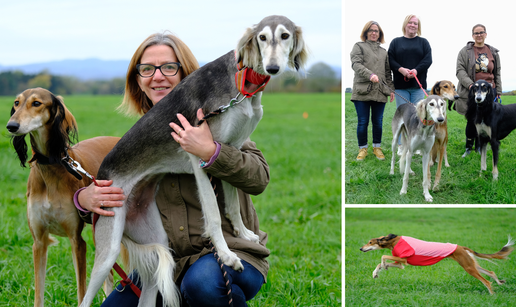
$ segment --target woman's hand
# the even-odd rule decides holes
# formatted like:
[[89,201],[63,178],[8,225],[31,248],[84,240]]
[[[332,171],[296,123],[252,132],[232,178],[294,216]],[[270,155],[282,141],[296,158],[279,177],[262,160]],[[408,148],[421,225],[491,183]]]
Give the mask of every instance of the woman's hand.
[[81,207],[89,211],[105,216],[114,216],[114,212],[104,210],[105,207],[121,207],[125,198],[122,188],[112,187],[111,188],[112,180],[97,180],[98,187],[92,183],[85,189],[79,192],[78,199]]
[[395,93],[391,92],[390,95],[390,102],[393,102],[395,98]]
[[[215,153],[217,147],[214,142],[212,134],[206,121],[200,126],[196,127],[191,126],[187,119],[180,114],[176,114],[184,129],[184,130],[178,125],[172,122],[168,125],[174,130],[171,134],[175,141],[179,143],[182,148],[187,152],[192,154],[198,157],[204,161],[209,161]],[[198,109],[197,116],[200,121],[204,116],[202,109]]]
[[372,74],[370,77],[370,81],[375,82],[373,83],[378,83],[379,81],[379,79],[377,75],[376,74]]

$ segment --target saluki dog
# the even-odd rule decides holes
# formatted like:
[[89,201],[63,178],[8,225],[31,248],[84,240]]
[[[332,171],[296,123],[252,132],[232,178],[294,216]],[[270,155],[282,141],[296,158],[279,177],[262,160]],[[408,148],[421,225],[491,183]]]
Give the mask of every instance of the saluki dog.
[[[71,142],[75,139],[77,128],[75,119],[65,106],[61,97],[54,95],[46,89],[35,88],[26,90],[16,97],[7,128],[12,136],[12,141],[22,167],[24,168],[28,158],[25,137],[29,133],[33,156],[29,162],[30,170],[27,186],[27,215],[29,227],[34,240],[33,249],[33,256],[35,276],[35,297],[34,306],[43,306],[48,246],[58,243],[50,234],[69,238],[71,244],[76,277],[78,301],[81,302],[86,291],[86,244],[81,235],[85,223],[79,216],[73,201],[74,194],[78,189],[92,183],[91,179],[78,173],[72,174],[67,169],[65,157],[73,159],[75,168],[80,167],[95,176],[103,159],[120,138],[113,137],[98,137],[82,141],[71,147]],[[112,284],[106,284],[106,288],[112,288]]]
[[[200,108],[207,114],[235,99],[242,100],[218,115],[207,119],[214,140],[239,148],[255,129],[262,116],[261,92],[243,97],[235,83],[243,84],[247,93],[255,92],[262,82],[239,79],[237,65],[242,61],[242,66],[252,70],[247,73],[255,75],[254,79],[266,79],[284,72],[288,66],[297,70],[305,65],[307,53],[300,28],[284,16],[268,16],[256,25],[248,29],[238,43],[236,49],[205,65],[187,77],[137,122],[123,137],[102,163],[98,175],[99,179],[113,179],[113,186],[121,187],[127,197],[123,207],[105,208],[115,212],[114,217],[100,216],[96,225],[96,247],[95,262],[85,298],[81,306],[90,306],[93,298],[120,252],[120,241],[128,248],[130,267],[138,271],[142,288],[139,306],[154,306],[157,292],[161,292],[165,306],[179,306],[179,295],[172,278],[175,264],[168,246],[168,241],[154,197],[156,189],[165,173],[191,173],[195,175],[204,218],[204,237],[210,238],[224,263],[236,270],[243,270],[240,260],[228,247],[221,232],[221,216],[212,187],[205,171],[199,167],[199,158],[187,153],[173,140],[167,128],[172,121],[181,125],[175,114],[182,113],[193,126],[197,124],[196,112]],[[258,243],[258,236],[246,228],[242,221],[236,189],[223,181],[225,201],[225,215],[230,219],[236,236]]]
[[[402,152],[400,160],[400,173],[404,175],[402,188],[399,195],[407,193],[409,174],[412,172],[410,168],[413,153],[417,150],[422,151],[423,173],[423,188],[426,201],[430,202],[434,199],[429,193],[430,182],[429,177],[429,166],[430,152],[434,143],[435,135],[435,122],[441,123],[445,121],[445,102],[440,96],[432,95],[418,102],[416,106],[410,103],[403,104],[397,108],[392,121],[392,132],[393,136],[392,147],[392,152],[395,152],[398,138],[402,134]],[[390,174],[394,175],[395,157],[393,153],[391,161],[391,167]]]
[[516,127],[516,104],[502,105],[495,102],[495,94],[491,84],[484,80],[479,80],[471,86],[468,96],[468,108],[466,114],[467,121],[474,120],[480,145],[481,157],[481,171],[487,170],[487,144],[490,143],[493,156],[493,171],[492,169],[493,180],[498,180],[498,170],[497,166],[498,162],[500,141],[510,134]]
[[[447,153],[448,134],[447,127],[446,107],[443,112],[445,120],[441,123],[435,122],[435,139],[430,156],[430,166],[434,165],[434,161],[439,163],[436,171],[433,189],[435,191],[440,183],[442,164],[444,158],[446,168],[450,166],[448,162]],[[450,104],[460,97],[456,91],[455,86],[451,81],[443,80],[435,83],[431,90],[430,95],[436,95],[448,100],[448,107],[450,110]]]
[[[378,278],[378,275],[381,270],[386,270],[390,267],[395,267],[400,269],[404,269],[404,265],[425,266],[434,264],[445,258],[449,258],[458,262],[464,269],[468,273],[482,282],[488,289],[490,294],[494,294],[490,281],[486,280],[480,273],[486,274],[492,278],[500,285],[506,282],[503,280],[499,280],[494,272],[486,270],[479,265],[476,259],[506,259],[513,249],[514,242],[509,235],[508,243],[501,250],[494,254],[486,254],[478,253],[467,247],[457,245],[448,243],[428,242],[404,236],[398,236],[394,234],[371,239],[367,244],[360,248],[361,251],[366,252],[373,250],[384,249],[390,249],[393,255],[382,255],[381,262],[373,272],[373,278]],[[394,264],[386,260],[395,261]]]

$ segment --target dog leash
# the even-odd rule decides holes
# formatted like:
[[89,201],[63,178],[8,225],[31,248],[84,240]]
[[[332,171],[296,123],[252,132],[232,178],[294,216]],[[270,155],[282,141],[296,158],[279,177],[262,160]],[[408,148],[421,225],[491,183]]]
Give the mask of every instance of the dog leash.
[[[423,88],[420,82],[417,77],[414,73],[410,72],[409,74],[413,76],[414,76],[414,77],[418,84],[420,88],[424,93],[426,98],[427,96],[428,98],[428,94],[427,93]],[[405,76],[404,78],[407,83],[408,81],[408,80]]]
[[224,265],[217,252],[211,240],[209,242],[209,246],[216,260],[219,265],[222,272],[227,292],[228,299],[229,303],[229,306],[232,307],[233,306],[232,293],[231,285],[227,272],[224,267]]

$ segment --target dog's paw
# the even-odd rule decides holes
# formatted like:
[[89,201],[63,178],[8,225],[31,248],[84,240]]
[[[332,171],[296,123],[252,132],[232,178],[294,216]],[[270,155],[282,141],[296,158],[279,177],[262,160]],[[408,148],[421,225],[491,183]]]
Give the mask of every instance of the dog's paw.
[[378,278],[379,276],[377,270],[374,270],[372,275],[374,279],[375,278]]
[[411,175],[415,175],[415,173],[411,168],[409,174]]
[[400,191],[400,195],[402,195],[407,194],[407,190],[405,189],[403,189]]
[[428,194],[429,195],[425,195],[425,201],[429,202],[433,202],[433,197],[432,196]]
[[241,272],[245,269],[244,268],[240,260],[236,254],[230,251],[228,252],[220,252],[218,253],[220,258],[224,265],[225,265],[232,268],[232,269],[236,271]]
[[235,236],[258,244],[259,242],[259,236],[257,235],[253,232],[244,227],[242,231],[241,232],[238,228],[234,228],[234,234]]

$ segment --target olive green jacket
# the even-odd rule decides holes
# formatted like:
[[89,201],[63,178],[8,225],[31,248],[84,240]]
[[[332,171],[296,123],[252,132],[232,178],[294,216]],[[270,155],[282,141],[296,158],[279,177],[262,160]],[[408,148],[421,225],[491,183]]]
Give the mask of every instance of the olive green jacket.
[[[381,47],[379,42],[365,41],[367,42],[359,42],[355,44],[351,52],[352,69],[355,71],[353,84],[352,101],[375,101],[384,103],[388,101],[388,97],[394,88],[387,52],[383,47]],[[375,73],[381,81],[378,83],[374,83],[370,81],[370,76]],[[386,82],[388,87],[381,83]]]
[[[465,115],[467,110],[467,103],[469,88],[475,81],[475,62],[476,58],[473,50],[474,42],[468,42],[466,46],[462,48],[457,57],[456,74],[459,81],[457,88],[457,92],[460,97],[456,102],[456,109],[459,114]],[[502,93],[501,68],[500,58],[498,52],[499,50],[487,44],[486,45],[490,49],[494,59],[494,66],[493,70],[494,80],[496,86],[495,88],[498,95]]]
[[[217,197],[222,224],[223,235],[231,251],[260,271],[266,280],[269,265],[265,258],[271,253],[266,247],[267,239],[267,234],[259,229],[259,223],[257,215],[249,194],[258,195],[264,191],[269,181],[269,168],[262,154],[256,147],[254,142],[247,141],[240,150],[222,143],[220,152],[214,163],[205,169],[209,173],[214,176]],[[167,233],[176,263],[175,281],[181,280],[187,269],[199,258],[210,253],[208,240],[202,237],[204,222],[200,203],[197,194],[197,185],[194,176],[189,174],[167,174],[161,182],[156,197],[156,202],[160,211],[164,228]],[[260,239],[260,245],[234,236],[231,224],[224,214],[224,196],[220,179],[229,183],[238,189],[241,213],[243,221],[247,228],[259,235]]]

